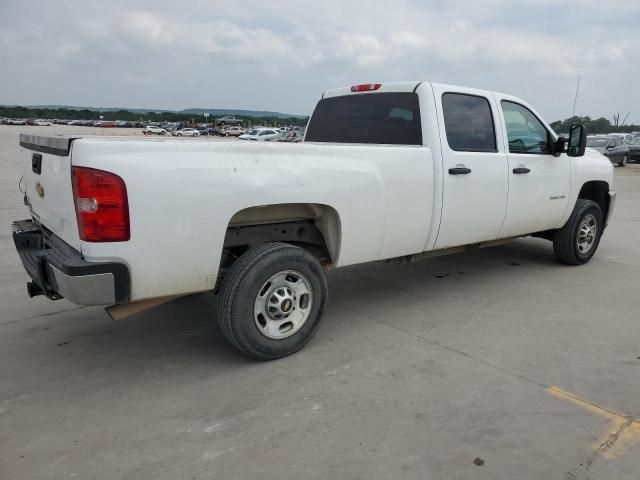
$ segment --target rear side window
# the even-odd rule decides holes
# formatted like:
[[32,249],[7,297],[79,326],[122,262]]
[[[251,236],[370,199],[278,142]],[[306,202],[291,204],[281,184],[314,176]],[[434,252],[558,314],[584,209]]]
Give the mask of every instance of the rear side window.
[[445,123],[445,129],[448,143],[451,149],[458,151],[485,152],[497,152],[496,139],[493,119],[489,102],[486,98],[479,96],[455,93],[445,93],[442,98],[443,112]]
[[320,100],[311,118],[307,131],[305,140],[315,142],[415,145],[422,145],[422,140],[418,94],[408,92],[394,93],[361,94],[333,97]]

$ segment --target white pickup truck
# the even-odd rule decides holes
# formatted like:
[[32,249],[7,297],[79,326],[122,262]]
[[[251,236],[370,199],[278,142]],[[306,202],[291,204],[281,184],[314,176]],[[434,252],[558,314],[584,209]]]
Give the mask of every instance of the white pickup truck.
[[30,278],[28,293],[88,305],[116,305],[114,309],[143,308],[176,296],[214,290],[219,294],[217,318],[230,343],[254,359],[275,359],[301,349],[317,331],[328,297],[326,270],[371,261],[407,261],[501,243],[530,234],[551,240],[557,260],[574,266],[587,262],[594,254],[615,202],[612,164],[597,152],[585,149],[586,132],[580,124],[572,127],[568,142],[558,136],[529,104],[513,96],[476,89],[421,82],[356,85],[324,92],[309,121],[304,141],[298,144],[107,137],[49,137],[22,135],[24,175],[21,183],[31,218],[13,223],[15,245]]

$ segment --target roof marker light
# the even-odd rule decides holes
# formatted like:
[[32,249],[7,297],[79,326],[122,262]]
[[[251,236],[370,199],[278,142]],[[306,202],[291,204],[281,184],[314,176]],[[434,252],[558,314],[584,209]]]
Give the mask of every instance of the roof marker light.
[[351,86],[351,92],[361,92],[378,90],[381,86],[381,83],[377,83],[373,84],[362,84]]

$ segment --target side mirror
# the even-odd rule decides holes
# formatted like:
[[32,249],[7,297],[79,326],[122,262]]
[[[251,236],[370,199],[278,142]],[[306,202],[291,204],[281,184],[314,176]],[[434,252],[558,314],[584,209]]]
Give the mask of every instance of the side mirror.
[[614,145],[607,145],[606,148],[608,150],[613,149],[614,147]]
[[587,134],[586,129],[582,124],[576,124],[571,126],[569,135],[569,139],[567,151],[567,155],[571,157],[579,157],[584,155],[586,147],[586,138]]
[[565,150],[566,140],[566,138],[560,135],[556,141],[551,143],[551,147],[552,153],[555,157],[559,157]]

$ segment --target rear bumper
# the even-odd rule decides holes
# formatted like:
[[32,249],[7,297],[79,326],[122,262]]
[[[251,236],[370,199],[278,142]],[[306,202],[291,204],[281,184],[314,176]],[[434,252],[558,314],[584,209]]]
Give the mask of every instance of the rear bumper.
[[14,242],[24,268],[33,281],[28,284],[29,296],[44,294],[51,299],[67,298],[71,302],[81,305],[109,305],[128,302],[130,297],[130,275],[126,265],[116,262],[86,262],[81,254],[56,236],[48,232],[29,219],[12,223]]

